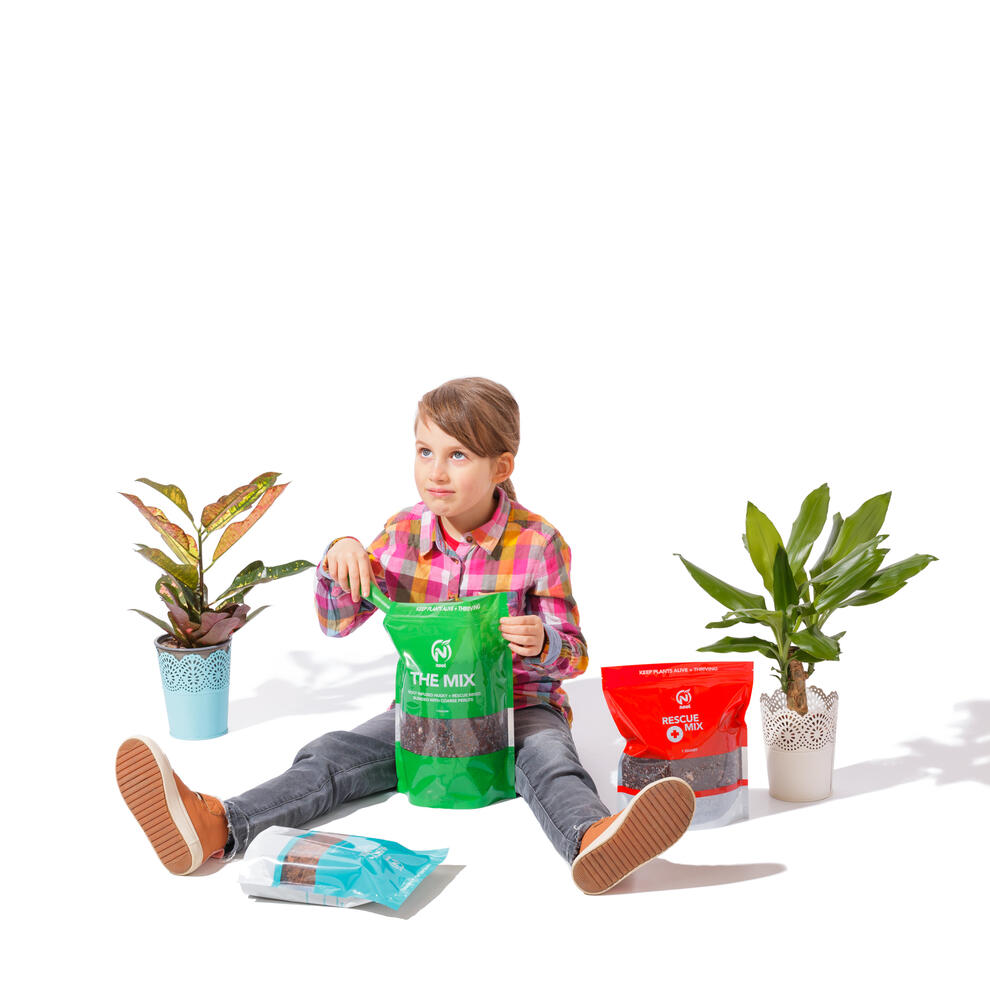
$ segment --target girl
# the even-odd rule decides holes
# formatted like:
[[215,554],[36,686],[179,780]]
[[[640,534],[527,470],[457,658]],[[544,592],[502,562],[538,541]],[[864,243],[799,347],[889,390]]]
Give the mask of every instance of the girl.
[[[508,592],[509,614],[500,627],[513,652],[516,787],[558,852],[570,863],[575,884],[586,893],[601,893],[670,846],[684,833],[693,815],[694,797],[690,786],[676,778],[660,780],[643,789],[620,814],[610,815],[577,755],[570,731],[571,711],[561,682],[586,670],[588,658],[569,579],[570,549],[550,523],[517,503],[510,477],[519,443],[519,411],[514,399],[505,387],[479,377],[449,381],[421,398],[415,422],[415,479],[421,502],[394,515],[367,549],[354,537],[338,537],[328,546],[316,576],[316,607],[325,634],[344,637],[358,628],[376,609],[365,599],[373,579],[393,601],[436,602],[496,591]],[[241,852],[258,832],[272,825],[298,827],[329,814],[340,803],[396,787],[394,712],[390,709],[351,731],[332,731],[303,747],[286,773],[227,801],[190,791],[172,771],[164,754],[152,741],[138,736],[125,741],[118,752],[117,775],[122,795],[166,867],[175,874],[191,873],[210,855],[228,859]]]

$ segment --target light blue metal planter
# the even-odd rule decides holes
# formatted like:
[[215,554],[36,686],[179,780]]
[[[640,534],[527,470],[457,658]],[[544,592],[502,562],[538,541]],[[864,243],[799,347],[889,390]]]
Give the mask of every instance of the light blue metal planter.
[[155,642],[166,703],[170,733],[173,737],[188,740],[200,740],[218,737],[227,732],[230,655],[230,639],[221,644],[191,649],[165,647],[161,641],[167,637],[161,636]]

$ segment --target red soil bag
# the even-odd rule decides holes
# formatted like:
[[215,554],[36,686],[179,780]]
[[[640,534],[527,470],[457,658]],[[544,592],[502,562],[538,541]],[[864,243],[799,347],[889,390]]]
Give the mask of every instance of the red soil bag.
[[626,744],[619,763],[618,792],[627,800],[652,781],[666,777],[681,777],[695,790],[696,808],[691,828],[715,827],[748,818],[747,731],[745,716],[752,692],[753,664],[749,660],[711,663],[666,663],[602,668],[602,684],[607,705]]

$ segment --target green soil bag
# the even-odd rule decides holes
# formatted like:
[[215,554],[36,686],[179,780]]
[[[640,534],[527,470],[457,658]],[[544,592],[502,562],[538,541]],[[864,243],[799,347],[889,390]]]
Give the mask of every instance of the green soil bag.
[[514,795],[513,685],[511,648],[500,633],[499,620],[508,613],[506,593],[492,593],[449,602],[416,604],[391,602],[373,582],[369,600],[384,613],[384,624],[399,654],[396,676],[396,763],[399,791],[407,794],[411,803],[426,807],[477,808]]

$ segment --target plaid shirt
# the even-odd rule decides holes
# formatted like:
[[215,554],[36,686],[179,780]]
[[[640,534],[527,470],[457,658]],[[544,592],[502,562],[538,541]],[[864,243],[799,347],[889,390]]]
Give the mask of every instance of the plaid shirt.
[[[499,488],[497,508],[489,521],[466,535],[460,555],[447,545],[438,518],[421,502],[392,516],[369,547],[374,575],[381,590],[396,602],[435,603],[497,591],[507,592],[509,615],[535,614],[542,620],[546,633],[544,648],[539,656],[525,657],[513,653],[514,707],[520,708],[547,702],[572,719],[571,708],[560,682],[585,672],[588,662],[586,643],[580,630],[578,609],[571,593],[569,573],[571,551],[560,535],[546,520],[522,507]],[[377,609],[367,601],[353,604],[349,592],[329,577],[321,562],[315,581],[316,607],[321,627],[328,636],[346,636],[359,626]]]

